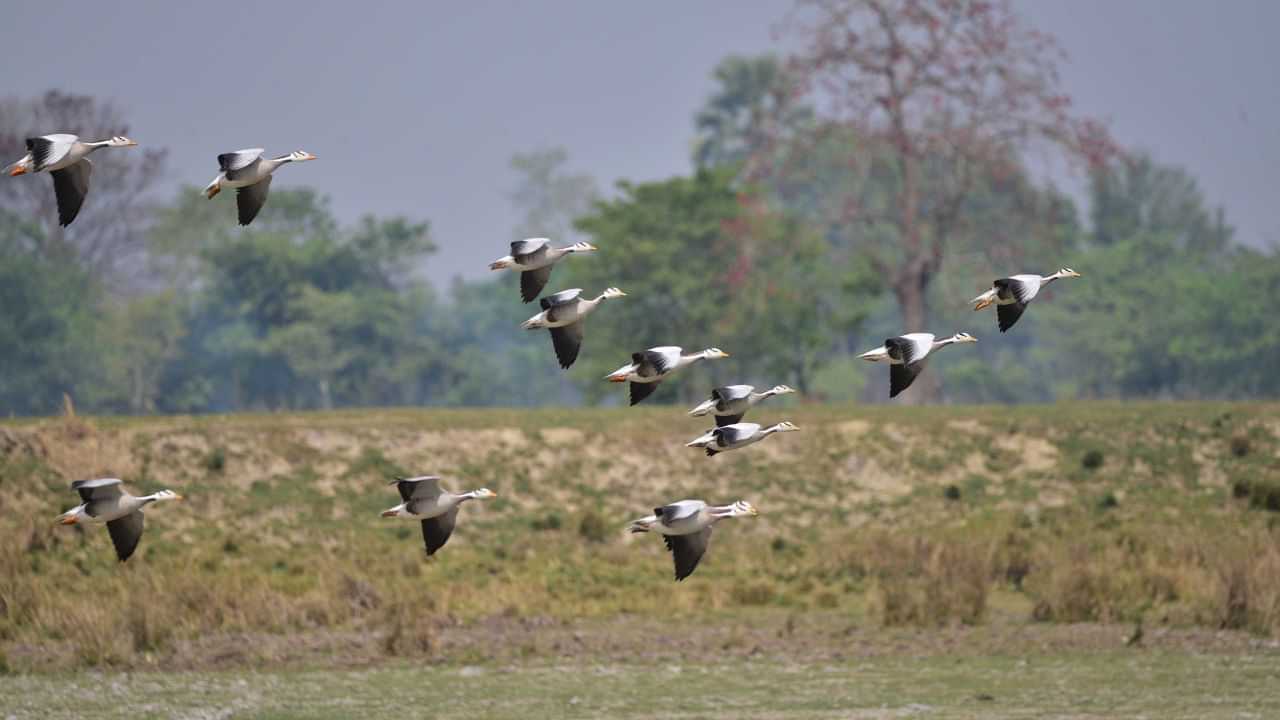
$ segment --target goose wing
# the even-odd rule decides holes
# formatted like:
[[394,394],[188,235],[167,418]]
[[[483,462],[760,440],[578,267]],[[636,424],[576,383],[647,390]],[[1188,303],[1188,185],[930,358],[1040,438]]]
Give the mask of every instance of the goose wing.
[[583,291],[579,288],[574,288],[561,291],[545,297],[541,298],[539,302],[542,309],[547,310],[557,306],[565,305],[577,299]]
[[557,358],[562,369],[567,369],[572,366],[577,359],[584,336],[584,323],[580,320],[571,324],[549,329]]
[[432,555],[446,544],[454,529],[459,508],[455,505],[450,511],[437,517],[426,519],[421,522],[426,551],[428,556]]
[[890,399],[895,397],[910,386],[925,367],[925,358],[918,361],[906,364],[890,364]]
[[261,180],[251,185],[238,188],[237,193],[238,220],[240,225],[246,226],[252,222],[267,200],[269,189],[272,179],[272,175],[268,175]]
[[[652,348],[632,356],[634,361],[639,365],[639,374],[643,376],[654,375],[663,375],[675,369],[678,365],[683,353],[682,348],[677,346],[661,346]],[[652,371],[646,373],[646,368]]]
[[32,158],[33,171],[37,172],[64,159],[78,140],[78,136],[71,134],[52,134],[44,136],[29,138],[25,140],[26,147]]
[[699,500],[682,500],[654,509],[654,513],[664,525],[669,526],[674,522],[690,518],[694,516],[707,507],[706,502]]
[[673,555],[676,582],[681,581],[689,576],[696,568],[701,558],[705,553],[712,530],[712,526],[708,526],[697,532],[685,535],[663,535],[664,540],[668,549]]
[[217,156],[219,167],[228,180],[238,180],[246,178],[254,173],[257,165],[260,161],[264,152],[264,148],[249,148],[228,153],[224,153]]
[[107,528],[116,551],[119,561],[124,562],[133,554],[139,542],[144,529],[144,517],[142,511],[135,511],[123,517],[107,522]]
[[655,391],[660,383],[656,382],[643,383],[631,382],[629,387],[630,393],[630,405],[633,406],[639,403],[651,395]]
[[90,178],[92,171],[92,163],[86,158],[64,168],[50,172],[54,186],[60,225],[66,227],[77,217],[88,191]]
[[527,303],[535,299],[549,281],[553,265],[547,265],[533,270],[525,270],[520,273],[521,291],[522,300]]
[[118,498],[122,495],[121,480],[113,478],[103,478],[105,479],[82,480],[73,482],[71,488],[78,492],[83,502],[102,500],[110,500]]
[[1037,295],[1041,285],[1041,278],[1037,275],[1017,275],[998,279],[993,282],[993,286],[997,291],[997,296],[1003,299],[1012,299],[1019,303],[1025,304],[1029,302]]
[[739,423],[745,414],[745,412],[729,415],[714,415],[714,421],[718,427],[723,427]]
[[511,255],[518,265],[526,265],[534,263],[544,259],[549,248],[549,240],[545,238],[531,238],[511,242]]
[[419,476],[407,478],[397,478],[388,483],[396,485],[403,501],[430,499],[437,498],[442,492],[440,485],[440,478],[436,476]]
[[931,351],[935,335],[928,333],[909,333],[904,335],[886,339],[884,344],[891,359],[900,361],[904,364],[909,364],[923,358]]
[[1017,301],[1007,304],[996,304],[998,327],[1001,332],[1006,332],[1016,323],[1026,309],[1027,305],[1022,302]]
[[725,403],[730,403],[744,400],[748,398],[754,389],[753,385],[731,385],[716,388],[712,392],[712,398],[720,401],[717,408],[722,410]]
[[755,423],[735,423],[716,428],[723,446],[733,445],[744,441],[750,438],[760,431],[760,426]]

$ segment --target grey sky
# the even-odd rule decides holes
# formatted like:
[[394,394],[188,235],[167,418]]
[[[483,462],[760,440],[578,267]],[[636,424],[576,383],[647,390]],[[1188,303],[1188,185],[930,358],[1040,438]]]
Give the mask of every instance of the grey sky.
[[[284,171],[278,181],[312,184],[328,194],[343,221],[368,213],[429,219],[441,251],[431,262],[432,279],[484,275],[487,262],[502,253],[517,218],[506,197],[515,181],[506,164],[512,153],[552,145],[568,147],[574,169],[594,175],[606,187],[619,178],[654,179],[688,171],[693,112],[711,88],[709,71],[726,54],[770,50],[772,25],[788,11],[790,0],[605,2],[225,3],[123,2],[107,6],[45,0],[8,6],[0,33],[9,60],[0,68],[0,91],[29,96],[53,87],[112,98],[128,111],[135,139],[170,148],[170,182],[202,185],[216,173],[216,153],[260,144],[273,153],[305,148],[321,160]],[[1071,57],[1062,77],[1081,110],[1107,119],[1123,143],[1151,149],[1160,161],[1184,165],[1198,176],[1213,202],[1224,204],[1244,243],[1280,243],[1275,168],[1280,158],[1280,84],[1274,79],[1278,54],[1268,34],[1280,25],[1280,2],[1077,1],[1022,0],[1014,3],[1033,25],[1057,35]]]

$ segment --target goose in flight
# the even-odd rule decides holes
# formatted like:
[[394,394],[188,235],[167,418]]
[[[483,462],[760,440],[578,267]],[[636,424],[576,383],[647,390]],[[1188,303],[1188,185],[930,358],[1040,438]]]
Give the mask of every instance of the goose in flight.
[[552,248],[548,238],[530,238],[511,242],[511,255],[502,257],[490,264],[490,270],[512,269],[520,271],[521,287],[521,298],[527,303],[535,299],[548,282],[554,264],[570,254],[595,251],[598,249],[589,243],[581,242],[562,248]]
[[710,348],[702,351],[686,354],[680,346],[661,346],[632,354],[632,362],[605,376],[606,380],[620,383],[630,381],[630,405],[634,406],[654,392],[656,385],[677,369],[705,359],[715,359],[728,358],[729,354],[717,348]]
[[251,223],[266,202],[273,173],[284,164],[317,159],[315,155],[299,150],[283,156],[267,159],[263,158],[264,148],[251,148],[217,155],[220,171],[204,190],[206,197],[212,199],[224,188],[235,188],[237,192],[238,220],[240,225],[245,226]]
[[440,478],[435,476],[420,476],[407,478],[395,478],[390,484],[396,484],[403,501],[401,504],[382,512],[381,517],[396,517],[420,520],[427,554],[432,555],[445,545],[454,529],[459,507],[463,502],[475,499],[483,500],[497,497],[496,493],[485,488],[457,494],[444,489],[440,485]]
[[1079,278],[1081,274],[1069,268],[1063,268],[1051,275],[1021,274],[998,279],[993,282],[993,288],[972,300],[975,305],[974,310],[979,311],[993,304],[996,305],[998,325],[1001,332],[1005,332],[1015,324],[1029,304],[1043,287],[1060,278]]
[[978,340],[967,333],[959,332],[949,338],[938,340],[930,333],[910,333],[887,339],[881,347],[877,347],[858,356],[859,358],[872,362],[890,362],[890,398],[895,397],[909,386],[924,368],[927,357],[932,352],[948,345],[959,343],[974,343]]
[[91,522],[105,523],[120,562],[126,561],[134,553],[144,529],[143,507],[153,502],[183,499],[180,495],[168,490],[161,490],[147,496],[136,496],[123,492],[119,478],[74,481],[71,486],[80,496],[82,503],[59,516],[58,523],[65,525]]
[[596,309],[599,304],[606,299],[623,297],[627,294],[615,287],[604,290],[596,299],[584,299],[580,297],[582,290],[577,288],[566,290],[544,297],[540,301],[542,311],[523,323],[521,327],[527,329],[547,328],[550,332],[555,353],[561,367],[567,369],[576,361],[584,335],[584,322],[587,315]]
[[722,519],[758,515],[758,511],[748,502],[741,500],[727,506],[710,506],[702,500],[684,500],[654,509],[654,514],[633,521],[627,529],[632,533],[656,532],[662,535],[668,549],[673,555],[676,581],[681,581],[692,574],[706,550],[714,524]]
[[731,385],[712,389],[710,398],[687,413],[692,416],[704,416],[712,413],[717,427],[739,423],[749,408],[766,399],[778,395],[794,393],[797,391],[786,385],[779,385],[763,392],[756,392],[752,385]]
[[88,191],[93,166],[87,156],[102,147],[132,147],[138,144],[124,136],[116,136],[107,140],[92,142],[81,141],[75,134],[53,134],[26,139],[27,154],[4,170],[11,176],[47,171],[52,175],[59,217],[59,225],[66,227],[77,217]]
[[766,428],[756,423],[737,423],[715,427],[685,446],[705,449],[707,456],[712,456],[724,451],[739,449],[755,443],[774,433],[797,431],[799,428],[790,422],[785,421]]

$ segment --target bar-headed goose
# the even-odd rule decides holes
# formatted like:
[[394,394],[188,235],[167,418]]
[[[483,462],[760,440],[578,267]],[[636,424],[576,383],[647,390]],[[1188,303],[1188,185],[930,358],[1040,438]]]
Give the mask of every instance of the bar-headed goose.
[[785,421],[766,428],[756,423],[736,423],[713,428],[703,435],[688,443],[686,447],[704,448],[708,457],[719,453],[742,448],[760,441],[773,433],[797,431],[799,428],[790,422]]
[[749,408],[766,399],[778,395],[794,393],[797,391],[786,385],[779,385],[763,392],[756,392],[752,385],[731,385],[712,389],[710,398],[687,413],[692,416],[701,416],[713,414],[717,427],[739,423]]
[[220,171],[204,190],[204,194],[211,199],[224,188],[237,188],[238,221],[241,226],[250,224],[266,202],[273,173],[287,163],[308,161],[317,159],[315,155],[300,150],[275,158],[263,158],[264,148],[251,148],[217,155]]
[[531,238],[512,242],[510,255],[502,257],[490,264],[490,270],[512,269],[521,272],[521,298],[527,303],[535,299],[548,282],[554,264],[570,254],[594,251],[598,249],[589,243],[581,242],[562,248],[552,248],[548,238]]
[[890,362],[890,398],[895,397],[909,386],[924,368],[927,356],[933,351],[951,344],[962,343],[974,343],[978,340],[967,333],[959,332],[949,338],[938,340],[930,333],[910,333],[900,336],[886,339],[884,345],[865,352],[857,357],[872,362]]
[[11,176],[48,171],[53,179],[60,226],[67,226],[76,218],[87,194],[93,165],[88,159],[88,155],[103,147],[132,147],[138,144],[124,136],[116,136],[106,140],[91,142],[81,141],[75,134],[52,134],[44,136],[29,138],[25,141],[28,152],[25,156],[4,170]]
[[632,354],[632,362],[605,376],[606,380],[620,383],[630,381],[630,405],[635,405],[649,396],[656,389],[656,385],[677,369],[705,359],[715,359],[728,358],[729,354],[717,348],[710,348],[702,351],[686,354],[680,346],[660,346]]
[[522,324],[525,329],[549,329],[552,338],[554,350],[561,367],[567,369],[576,361],[584,335],[584,319],[605,299],[623,297],[627,294],[615,287],[604,290],[596,299],[584,299],[580,297],[582,290],[577,288],[562,291],[540,299],[542,311]]
[[975,305],[974,310],[979,311],[993,304],[996,305],[998,325],[1001,332],[1005,332],[1015,324],[1029,304],[1043,287],[1060,278],[1077,278],[1082,276],[1071,268],[1063,268],[1051,275],[1021,274],[998,279],[993,282],[993,288],[972,300]]
[[632,533],[657,532],[663,536],[668,549],[673,555],[676,581],[682,581],[694,571],[707,548],[713,525],[722,519],[758,515],[758,511],[748,502],[741,500],[727,506],[710,506],[702,500],[682,500],[662,507],[654,508],[654,514],[633,521],[627,529]]
[[58,523],[66,525],[89,522],[105,523],[120,562],[124,562],[134,553],[144,529],[143,507],[153,502],[182,499],[180,495],[168,490],[162,490],[147,496],[134,496],[122,491],[121,480],[113,478],[74,481],[70,487],[79,493],[82,503],[59,516]]
[[431,555],[444,546],[454,529],[459,506],[466,501],[476,499],[490,499],[496,497],[496,493],[485,488],[462,493],[454,493],[440,487],[440,478],[435,476],[419,476],[408,478],[396,478],[388,484],[396,484],[403,501],[401,504],[382,512],[381,517],[396,517],[420,520],[427,554]]

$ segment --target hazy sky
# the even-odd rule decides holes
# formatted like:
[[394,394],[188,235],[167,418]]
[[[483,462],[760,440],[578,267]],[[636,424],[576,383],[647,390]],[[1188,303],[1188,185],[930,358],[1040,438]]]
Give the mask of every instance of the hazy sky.
[[[203,185],[215,175],[217,152],[262,145],[271,153],[303,149],[321,156],[318,162],[284,169],[277,183],[309,183],[330,194],[336,213],[345,221],[367,213],[429,219],[441,251],[431,262],[432,278],[483,275],[488,261],[502,254],[518,218],[507,199],[515,180],[506,163],[513,153],[559,144],[569,148],[573,170],[591,173],[607,188],[617,179],[656,179],[688,171],[693,113],[711,88],[710,70],[727,53],[756,53],[774,46],[771,30],[792,5],[788,0],[700,0],[495,2],[229,3],[122,2],[109,4],[43,1],[7,3],[0,38],[8,59],[0,68],[0,92],[26,96],[54,88],[112,98],[128,111],[135,140],[171,148],[169,182]],[[1236,0],[1216,3],[1166,0],[1014,0],[1030,23],[1057,36],[1071,57],[1062,78],[1082,111],[1105,118],[1123,143],[1151,149],[1160,161],[1186,166],[1201,180],[1212,201],[1224,204],[1244,243],[1280,243],[1280,197],[1276,178],[1280,157],[1280,58],[1271,35],[1280,24],[1280,2]]]

